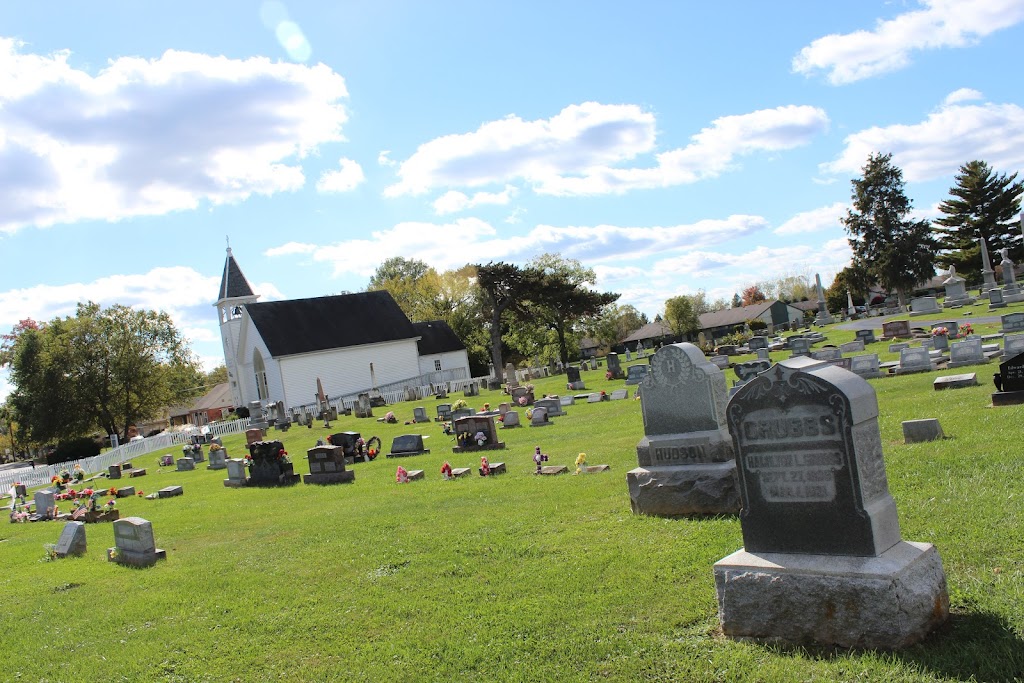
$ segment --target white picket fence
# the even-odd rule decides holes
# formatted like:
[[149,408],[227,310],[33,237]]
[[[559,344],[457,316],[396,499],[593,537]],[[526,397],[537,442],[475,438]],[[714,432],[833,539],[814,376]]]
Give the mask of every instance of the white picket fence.
[[[94,457],[50,465],[38,465],[34,468],[21,468],[0,472],[0,495],[5,495],[14,482],[19,482],[30,488],[50,483],[52,477],[64,470],[72,471],[77,463],[89,475],[106,471],[110,465],[118,464],[149,453],[175,446],[190,443],[193,432],[165,432],[160,434],[137,441],[128,442]],[[209,425],[211,437],[243,432],[248,428],[249,419],[245,418]]]

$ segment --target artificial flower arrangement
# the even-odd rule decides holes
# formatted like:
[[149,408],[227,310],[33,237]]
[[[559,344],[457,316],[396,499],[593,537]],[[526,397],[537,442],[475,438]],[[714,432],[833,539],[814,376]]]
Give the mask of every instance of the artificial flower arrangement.
[[388,411],[384,417],[384,422],[389,423],[397,423],[397,419],[392,411]]
[[522,406],[526,406],[528,402],[526,396],[520,396],[518,400],[519,405]]
[[459,399],[454,402],[451,407],[451,409],[454,413],[454,411],[466,408],[468,406],[467,402],[463,399]]
[[80,465],[76,464],[74,468],[73,476],[77,482],[82,482],[85,477],[85,473]]
[[216,452],[222,450],[223,448],[220,444],[214,443],[213,442],[210,446],[210,452]]
[[947,327],[943,326],[932,328],[931,333],[932,336],[947,336],[949,331]]
[[974,333],[973,326],[969,323],[965,323],[959,326],[959,333],[957,337],[964,338]]

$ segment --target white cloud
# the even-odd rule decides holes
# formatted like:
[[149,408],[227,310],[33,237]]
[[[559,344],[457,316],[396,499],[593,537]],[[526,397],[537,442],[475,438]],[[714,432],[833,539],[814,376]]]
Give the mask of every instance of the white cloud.
[[817,39],[801,50],[792,63],[794,71],[808,75],[826,71],[829,82],[835,85],[845,84],[904,68],[909,64],[912,52],[925,50],[973,45],[980,39],[998,30],[1013,26],[1024,19],[1024,0],[921,0],[922,9],[905,13],[888,20],[878,20],[873,31],[861,30],[846,34],[832,34]]
[[839,218],[845,216],[848,205],[842,202],[837,202],[832,205],[796,214],[773,231],[775,235],[798,235],[840,226]]
[[961,88],[952,92],[945,98],[943,103],[946,105],[954,104],[966,101],[979,100],[983,99],[982,93],[974,89],[968,88]]
[[433,202],[433,207],[437,215],[442,215],[464,211],[482,205],[507,205],[518,190],[513,186],[507,185],[503,191],[495,193],[487,192],[477,192],[471,197],[461,192],[452,190],[446,193]]
[[316,245],[305,243],[289,242],[283,245],[265,250],[264,255],[269,257],[290,255],[299,254],[310,254],[316,251],[317,247]]
[[389,158],[391,151],[389,150],[382,150],[378,155],[377,162],[379,165],[389,167],[397,165],[397,162]]
[[321,175],[316,187],[319,192],[329,192],[338,193],[350,191],[362,183],[365,179],[362,167],[353,160],[342,157],[339,161],[339,170],[326,172]]
[[624,168],[618,166],[655,149],[655,117],[634,105],[607,105],[591,102],[567,107],[550,119],[526,121],[514,116],[483,124],[476,132],[441,137],[424,144],[399,167],[400,182],[387,188],[384,195],[420,194],[438,187],[472,187],[521,180],[531,185],[536,193],[563,196],[620,193],[635,189],[661,187],[690,183],[718,175],[731,167],[737,156],[763,151],[778,151],[804,145],[827,128],[828,116],[817,107],[791,105],[720,118],[691,138],[689,146],[657,154],[655,166]]
[[1018,169],[1024,166],[1024,108],[1014,104],[954,104],[941,107],[918,124],[868,128],[844,138],[845,148],[836,160],[820,166],[824,172],[859,175],[871,153],[892,153],[894,164],[902,169],[905,180],[912,182],[952,176],[961,165],[973,159],[983,159],[996,169]]
[[254,193],[268,195],[301,187],[306,180],[298,160],[324,143],[342,140],[341,127],[348,117],[340,101],[347,96],[343,78],[324,65],[309,67],[255,58],[242,60],[169,50],[157,59],[123,57],[112,61],[95,76],[69,65],[67,51],[49,55],[21,54],[21,44],[0,37],[0,231],[12,232],[27,225],[43,226],[87,220],[113,220],[195,208],[203,201],[217,204],[242,201]]

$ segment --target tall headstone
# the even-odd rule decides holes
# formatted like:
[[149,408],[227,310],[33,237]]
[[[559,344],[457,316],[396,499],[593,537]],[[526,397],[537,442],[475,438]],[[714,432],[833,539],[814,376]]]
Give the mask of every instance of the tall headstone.
[[640,385],[644,435],[637,447],[638,467],[626,473],[632,511],[637,514],[668,516],[733,513],[738,511],[739,503],[732,443],[725,425],[726,383],[722,370],[707,361],[698,347],[686,342],[661,347],[652,357],[649,372]]
[[359,393],[353,409],[354,416],[357,418],[368,418],[373,416],[370,397],[368,393]]
[[124,565],[139,567],[147,567],[153,565],[159,560],[166,559],[166,551],[156,548],[151,521],[137,517],[127,517],[113,522],[115,547],[108,549],[108,560]]
[[34,493],[34,508],[35,514],[45,519],[52,518],[54,509],[56,504],[55,499],[55,495],[53,491],[48,489],[42,489]]
[[984,283],[982,287],[983,296],[987,296],[987,294],[990,290],[998,288],[995,278],[995,273],[991,266],[986,240],[982,237],[979,238],[982,261],[982,272]]
[[245,460],[238,458],[226,460],[228,478],[223,481],[224,486],[234,488],[239,488],[247,485],[247,481],[245,465]]
[[949,271],[949,276],[943,283],[945,291],[945,298],[943,302],[943,308],[950,308],[974,304],[976,300],[969,296],[966,287],[966,281],[961,277],[957,275],[955,266],[951,265]]
[[741,525],[744,548],[714,564],[720,620],[724,634],[731,637],[802,642],[810,640],[845,647],[900,649],[919,641],[948,617],[949,600],[940,557],[932,544],[901,541],[896,506],[888,491],[875,392],[861,377],[826,363],[804,358],[783,361],[742,388],[728,404],[728,422],[735,444],[742,499]]
[[505,373],[506,383],[509,389],[518,386],[518,382],[516,378],[516,373],[515,366],[510,362],[506,364]]
[[1009,303],[1014,303],[1024,300],[1024,296],[1016,282],[1015,264],[1010,260],[1008,254],[1010,249],[1006,248],[999,249],[1002,259],[1000,264],[1002,271],[1002,275],[1004,284],[1002,288],[1003,300]]
[[814,322],[820,325],[830,324],[834,321],[827,309],[826,302],[821,282],[820,274],[815,275],[818,308],[818,312]]
[[250,401],[249,403],[250,423],[249,424],[250,428],[264,430],[268,429],[269,425],[266,419],[263,407],[261,401]]
[[622,369],[620,361],[617,353],[610,352],[607,356],[608,373],[611,373],[611,379],[621,379],[625,377],[625,373]]

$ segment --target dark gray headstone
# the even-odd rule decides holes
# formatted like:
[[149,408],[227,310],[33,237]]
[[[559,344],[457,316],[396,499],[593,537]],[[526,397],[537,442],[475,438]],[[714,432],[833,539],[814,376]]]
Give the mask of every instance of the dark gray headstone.
[[391,450],[391,455],[404,454],[417,454],[425,452],[423,438],[421,434],[408,434],[398,436],[393,439]]
[[747,346],[750,351],[755,351],[764,348],[768,348],[769,345],[768,338],[764,336],[753,336],[748,342]]
[[755,360],[742,363],[736,364],[733,369],[738,379],[744,382],[750,380],[758,374],[767,370],[771,367],[770,361],[762,360]]
[[888,490],[877,418],[878,412],[875,393],[861,377],[825,363],[803,358],[783,361],[742,387],[728,403],[728,424],[735,443],[743,504],[740,518],[746,551],[861,556],[877,556],[901,540],[896,509]]
[[1008,359],[1000,364],[1000,374],[1002,381],[1002,390],[1005,392],[1018,391],[1024,391],[1024,352]]
[[566,371],[567,381],[570,383],[582,381],[580,379],[580,371],[578,367],[572,366],[567,366]]
[[630,366],[627,370],[626,385],[635,385],[640,383],[648,374],[649,366],[640,364]]
[[80,556],[85,554],[87,549],[85,523],[78,521],[71,521],[66,523],[59,539],[56,545],[55,554],[59,557],[65,557],[69,555]]
[[875,337],[874,330],[869,329],[867,330],[857,330],[855,333],[855,338],[858,340],[863,342],[864,344],[873,343],[877,341]]

